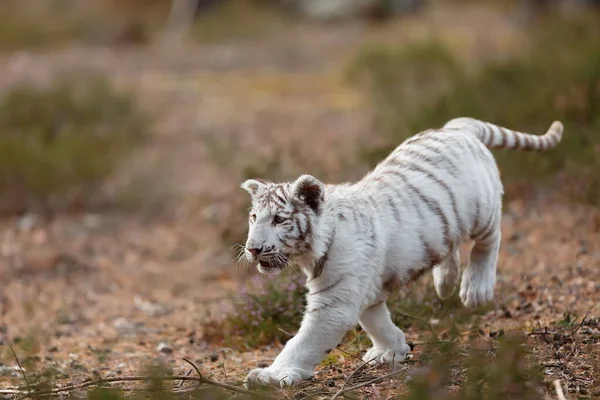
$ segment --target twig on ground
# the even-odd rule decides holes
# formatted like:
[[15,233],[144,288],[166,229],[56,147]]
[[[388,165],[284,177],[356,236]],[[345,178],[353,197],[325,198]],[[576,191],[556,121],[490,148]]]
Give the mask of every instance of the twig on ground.
[[0,394],[21,394],[25,392],[23,390],[15,389],[0,389]]
[[371,359],[364,362],[352,372],[344,382],[341,388],[340,389],[331,399],[332,400],[336,399],[339,395],[343,393],[345,388],[352,377],[353,377],[368,364],[372,361],[375,360],[375,357]]
[[[183,360],[189,364],[190,364],[192,368],[196,371],[197,375],[200,379],[204,379],[198,367],[192,362],[188,359],[184,357]],[[198,382],[195,389],[197,390],[201,385],[201,384],[202,383]],[[184,381],[182,379],[179,386],[182,386]],[[188,374],[185,376],[189,376],[189,372]]]
[[579,324],[572,330],[571,335],[572,336],[573,336],[577,333],[584,323],[587,317],[591,311],[591,309],[586,312],[586,313]]
[[[193,369],[189,369],[185,376],[189,376],[193,371]],[[184,381],[180,381],[178,384],[179,388],[180,387],[183,385]]]
[[287,335],[290,337],[293,337],[294,335],[280,328],[278,328],[278,330]]
[[394,314],[418,321],[426,325],[431,332],[432,332],[436,339],[438,338],[438,334],[437,333],[431,324],[431,323],[422,318],[418,317],[412,315],[397,311],[394,311]]
[[31,387],[24,369],[21,364],[19,359],[12,345],[9,345],[19,369],[24,379],[27,386],[27,391],[29,392],[31,391]]
[[361,361],[362,361],[362,359],[359,355],[351,353],[339,347],[336,347],[336,349],[345,354],[355,358]]
[[261,396],[267,399],[275,399],[275,397],[262,394],[230,385],[216,382],[207,379],[199,375],[198,377],[182,376],[130,376],[110,378],[106,378],[84,382],[76,385],[68,385],[64,387],[45,391],[34,392],[21,390],[9,389],[4,390],[0,393],[15,394],[24,394],[23,398],[28,398],[35,394],[35,398],[50,397],[57,394],[75,391],[76,390],[108,383],[143,381],[159,380],[178,381],[190,381],[198,383],[198,387],[202,384],[213,386],[226,390],[243,394],[255,396]]
[[[365,386],[383,381],[384,380],[390,378],[395,375],[406,370],[406,367],[397,370],[383,376],[351,387],[340,391],[333,396],[330,400],[332,400],[339,396],[344,394],[345,393],[350,392]],[[567,400],[565,399],[560,399],[563,400]]]
[[553,385],[554,385],[558,400],[567,400],[564,393],[560,383],[560,381],[561,380],[557,379],[553,381]]

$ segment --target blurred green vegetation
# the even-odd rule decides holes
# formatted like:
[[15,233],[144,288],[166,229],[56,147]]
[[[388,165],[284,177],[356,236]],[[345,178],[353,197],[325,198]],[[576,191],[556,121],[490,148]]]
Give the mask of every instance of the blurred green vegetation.
[[299,327],[305,306],[304,295],[306,291],[304,287],[305,276],[296,271],[291,273],[286,271],[281,275],[272,279],[262,276],[255,276],[253,280],[245,284],[240,293],[230,295],[229,309],[224,309],[222,313],[226,317],[215,321],[210,315],[203,327],[204,337],[210,341],[222,342],[225,346],[241,350],[246,350],[274,343],[285,343]]
[[461,116],[470,116],[523,132],[543,134],[554,120],[561,120],[565,127],[563,140],[556,148],[545,153],[494,150],[505,182],[517,186],[533,182],[541,183],[548,177],[576,177],[573,193],[579,199],[596,202],[600,191],[600,48],[600,18],[598,14],[589,12],[566,17],[551,14],[525,34],[530,39],[521,52],[474,68],[470,65],[464,65],[442,44],[435,42],[417,43],[403,48],[367,48],[358,55],[347,71],[350,80],[368,91],[374,114],[375,128],[387,136],[387,145],[361,151],[360,158],[373,166],[405,139],[423,130],[440,127],[449,120]]
[[3,0],[3,11],[0,15],[0,51],[6,52],[24,50],[39,50],[60,48],[68,45],[125,44],[144,44],[149,42],[153,33],[164,23],[170,2],[166,0],[151,0],[141,3],[135,0],[116,2],[112,0],[96,0],[84,3],[74,0],[49,0],[45,2],[33,2],[14,0]]
[[130,95],[115,89],[102,76],[81,73],[58,78],[54,83],[44,86],[25,84],[14,86],[2,93],[0,99],[0,211],[7,213],[20,213],[31,207],[39,207],[46,212],[88,204],[98,192],[102,184],[122,159],[128,155],[132,149],[142,141],[148,128],[147,118],[138,108],[134,98]]
[[226,2],[207,13],[198,16],[191,30],[190,35],[193,39],[202,42],[217,42],[231,40],[243,40],[256,39],[273,33],[277,30],[290,25],[292,21],[276,9],[270,1],[260,0],[238,0]]
[[31,49],[42,48],[59,44],[66,44],[83,35],[85,31],[85,26],[79,21],[61,16],[50,19],[42,19],[28,15],[16,17],[7,13],[2,12],[0,15],[0,51],[14,51],[24,49]]
[[408,400],[448,400],[452,399],[469,400],[498,400],[503,399],[536,400],[546,399],[541,367],[531,358],[524,334],[515,332],[490,341],[478,341],[475,336],[469,341],[468,351],[464,351],[455,339],[442,342],[430,342],[426,344],[424,351],[428,358],[427,367],[408,382],[408,393],[397,398]]
[[[141,45],[149,43],[165,28],[172,0],[94,0],[84,3],[77,0],[49,0],[45,2],[35,2],[15,0],[3,0],[3,11],[0,15],[0,51],[36,50],[63,47],[67,45],[117,45],[128,44]],[[241,0],[224,2],[199,13],[188,35],[194,40],[203,41],[221,41],[262,37],[289,23],[283,14],[273,6],[274,2],[262,0]]]

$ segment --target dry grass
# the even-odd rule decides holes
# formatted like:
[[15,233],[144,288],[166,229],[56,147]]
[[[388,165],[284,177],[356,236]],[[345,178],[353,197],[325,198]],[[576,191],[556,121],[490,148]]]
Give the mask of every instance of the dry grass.
[[100,189],[120,161],[129,156],[134,147],[142,142],[150,125],[130,94],[117,91],[101,76],[81,72],[76,76],[62,77],[46,88],[25,84],[11,88],[0,96],[0,183],[2,191],[0,198],[0,212],[11,215],[34,211],[44,213],[49,216],[57,211],[76,208],[93,209],[93,203],[100,204]]
[[[153,140],[116,172],[121,185],[128,188],[133,168],[146,180],[142,191],[167,191],[172,197],[167,204],[168,218],[150,213],[76,213],[45,223],[35,215],[1,220],[0,277],[3,285],[0,297],[1,388],[26,389],[21,371],[7,345],[12,345],[30,383],[57,389],[108,378],[121,391],[84,389],[70,393],[73,398],[149,398],[148,389],[172,399],[176,390],[194,388],[195,381],[180,385],[173,377],[198,375],[184,357],[196,365],[205,378],[239,388],[246,372],[260,364],[269,364],[281,349],[281,343],[260,340],[263,330],[247,330],[247,342],[267,343],[243,352],[225,347],[218,336],[206,337],[202,329],[209,309],[212,317],[225,317],[219,307],[244,285],[245,267],[235,267],[232,254],[224,250],[243,238],[245,226],[237,225],[236,215],[247,206],[247,195],[237,188],[240,179],[250,174],[291,177],[305,171],[333,181],[358,178],[367,168],[353,157],[363,142],[386,139],[370,127],[363,94],[341,81],[341,67],[365,42],[406,43],[418,37],[434,37],[440,28],[463,60],[489,59],[519,46],[519,34],[500,14],[480,8],[444,10],[433,7],[420,17],[402,20],[380,28],[353,26],[296,28],[254,41],[228,40],[226,44],[186,45],[176,49],[127,48],[80,48],[2,57],[0,83],[3,88],[18,81],[47,82],[61,72],[93,66],[119,85],[137,93],[143,107],[157,116]],[[454,337],[448,321],[459,321],[458,351],[466,357],[469,349],[485,349],[486,376],[493,377],[496,356],[501,337],[514,330],[525,334],[532,366],[540,365],[544,376],[535,387],[555,399],[554,380],[559,379],[568,399],[598,397],[598,277],[600,217],[594,208],[553,198],[544,190],[539,197],[528,202],[518,199],[507,202],[503,223],[504,235],[495,304],[474,314],[465,313],[452,301],[444,303],[434,298],[429,276],[414,285],[392,302],[395,318],[415,347],[406,370],[393,377],[387,368],[361,368],[358,356],[370,346],[363,332],[352,330],[344,343],[317,368],[315,380],[276,394],[281,398],[332,397],[341,390],[364,384],[353,393],[357,398],[408,396],[405,374],[412,374],[443,397],[460,391],[470,377],[465,358],[452,370],[448,386],[434,367],[436,347],[428,347],[432,327],[441,342]],[[157,363],[165,368],[160,374],[169,380],[124,382],[119,378],[146,375],[145,367]],[[206,398],[214,388],[208,387],[185,395]],[[230,399],[234,391],[209,395]],[[219,235],[225,227],[234,233],[229,237]],[[163,341],[171,351],[156,348]],[[510,373],[510,383],[522,378]]]

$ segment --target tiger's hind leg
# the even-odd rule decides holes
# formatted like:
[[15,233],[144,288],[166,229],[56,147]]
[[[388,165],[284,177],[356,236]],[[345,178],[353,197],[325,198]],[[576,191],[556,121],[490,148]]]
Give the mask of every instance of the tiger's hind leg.
[[460,271],[460,250],[456,249],[445,259],[438,265],[434,266],[433,270],[434,286],[437,294],[440,299],[444,300],[451,297],[459,283]]
[[483,305],[492,300],[496,281],[496,272],[501,239],[500,220],[499,215],[484,233],[474,238],[475,242],[470,257],[470,263],[463,272],[460,291],[460,297],[464,305],[469,308],[476,308]]

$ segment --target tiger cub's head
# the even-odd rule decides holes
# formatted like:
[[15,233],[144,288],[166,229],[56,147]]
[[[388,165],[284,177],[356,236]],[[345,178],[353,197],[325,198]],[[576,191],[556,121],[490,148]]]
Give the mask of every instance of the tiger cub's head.
[[249,228],[248,235],[244,250],[246,258],[251,262],[258,261],[258,270],[265,274],[276,274],[282,271],[287,265],[291,257],[304,254],[310,251],[313,238],[313,228],[320,213],[323,205],[325,188],[322,182],[310,175],[302,175],[295,182],[277,183],[254,179],[245,180],[240,186],[251,195],[252,206],[249,212]]

